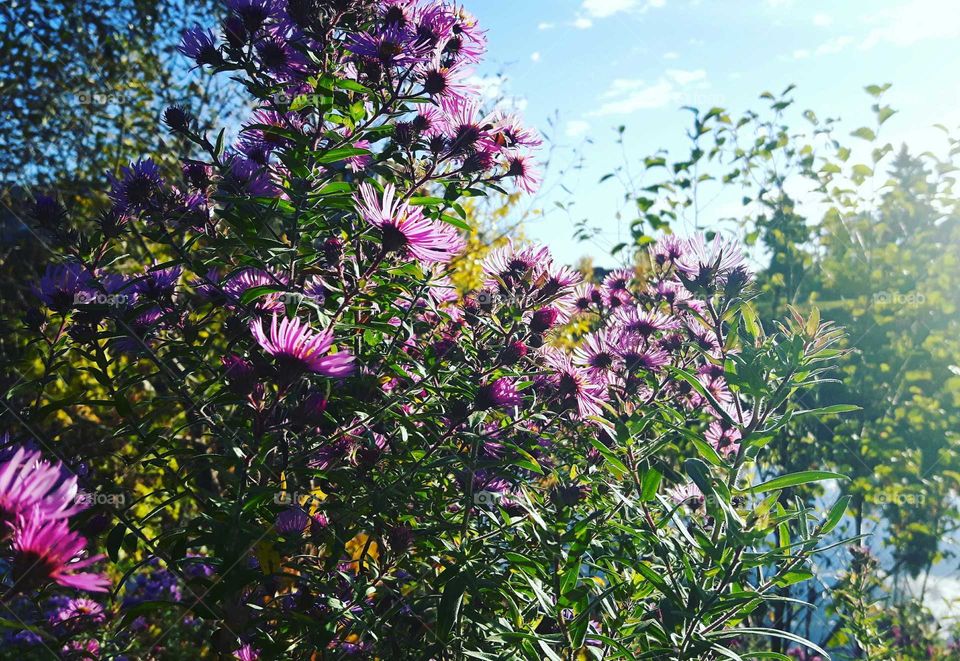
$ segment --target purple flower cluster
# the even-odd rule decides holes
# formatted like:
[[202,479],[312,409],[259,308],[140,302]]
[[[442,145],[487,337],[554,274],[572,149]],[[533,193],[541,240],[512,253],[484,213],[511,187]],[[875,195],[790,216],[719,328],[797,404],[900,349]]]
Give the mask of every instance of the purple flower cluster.
[[7,557],[10,563],[14,591],[26,591],[52,583],[67,587],[90,591],[107,591],[110,581],[101,574],[80,571],[101,560],[104,556],[86,556],[86,539],[69,528],[68,519],[81,511],[85,507],[78,495],[77,477],[69,475],[63,464],[47,462],[39,452],[20,447],[0,465],[0,524],[5,529],[0,532],[8,545]]

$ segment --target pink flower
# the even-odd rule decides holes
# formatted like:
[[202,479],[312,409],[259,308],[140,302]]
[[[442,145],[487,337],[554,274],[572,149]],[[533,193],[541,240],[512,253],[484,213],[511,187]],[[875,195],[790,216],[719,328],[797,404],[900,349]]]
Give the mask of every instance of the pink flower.
[[509,157],[508,156],[506,177],[513,178],[517,188],[529,194],[533,194],[538,190],[542,180],[541,174],[539,170],[534,164],[533,160],[527,155],[514,155]]
[[317,332],[297,318],[284,318],[278,325],[278,316],[273,315],[269,336],[265,334],[261,320],[250,321],[250,330],[259,345],[269,354],[275,357],[284,367],[297,372],[305,370],[336,378],[348,376],[354,372],[354,356],[348,352],[343,351],[327,355],[332,343],[333,334],[331,330]]
[[14,531],[12,546],[13,558],[11,571],[16,585],[25,588],[37,587],[50,580],[62,586],[88,591],[105,592],[109,590],[110,580],[103,574],[76,572],[102,559],[102,555],[79,559],[86,546],[86,539],[71,530],[63,519],[45,519],[43,511],[38,506],[25,515],[19,515]]
[[[65,519],[84,509],[84,504],[77,499],[78,490],[76,477],[67,475],[60,462],[53,464],[43,459],[40,452],[20,447],[0,468],[0,523],[12,524],[20,516],[38,508],[44,519]],[[1,536],[6,531],[0,531]]]
[[500,408],[509,409],[521,405],[522,399],[513,381],[507,378],[499,378],[494,381],[481,387],[476,398],[476,405],[482,410],[494,408]]
[[591,377],[596,381],[602,383],[609,382],[610,372],[620,360],[617,354],[617,337],[611,330],[602,330],[587,335],[581,345],[576,350],[573,357],[573,362],[587,369]]
[[453,227],[444,223],[427,219],[419,208],[412,207],[397,197],[395,187],[391,184],[385,186],[381,201],[373,185],[363,184],[355,198],[361,216],[381,231],[384,251],[389,252],[401,250],[424,263],[447,263],[463,249],[464,243]]
[[553,384],[563,409],[571,409],[575,411],[578,417],[599,416],[602,412],[602,403],[606,398],[606,393],[603,386],[592,379],[588,373],[574,365],[569,356],[557,350],[546,353],[546,363],[554,372]]

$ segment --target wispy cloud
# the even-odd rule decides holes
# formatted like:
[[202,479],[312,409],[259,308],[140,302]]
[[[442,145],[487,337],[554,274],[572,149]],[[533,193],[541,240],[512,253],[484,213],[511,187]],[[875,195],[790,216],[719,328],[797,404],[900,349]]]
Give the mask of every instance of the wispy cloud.
[[591,124],[584,120],[570,120],[566,122],[565,129],[565,135],[569,138],[579,138],[588,134],[591,128]]
[[531,53],[530,57],[531,61],[535,62],[539,62],[541,59],[541,53],[538,51],[534,51],[536,52]]
[[541,22],[537,24],[537,29],[543,31],[552,29],[556,27],[556,24],[552,22]]
[[828,14],[824,13],[817,13],[813,15],[812,21],[815,26],[822,27],[828,27],[833,24],[833,17]]
[[585,30],[593,25],[593,20],[607,18],[623,12],[644,13],[651,9],[660,8],[666,5],[666,0],[583,0],[578,13],[570,25]]
[[650,83],[640,79],[615,79],[601,97],[606,101],[590,114],[594,116],[617,115],[629,114],[640,110],[661,108],[671,105],[678,105],[689,102],[691,95],[689,89],[696,83],[706,86],[706,73],[703,69],[693,70],[668,69],[657,81]]
[[912,0],[901,5],[882,10],[867,20],[874,26],[861,45],[861,49],[869,49],[882,44],[889,44],[897,46],[909,46],[923,41],[960,38],[960,17],[955,0]]
[[829,55],[839,53],[855,42],[854,38],[847,35],[843,35],[826,41],[813,49],[798,49],[793,52],[794,59],[806,59],[811,57]]
[[663,59],[668,60],[674,60],[679,59],[680,55],[674,51],[668,51],[663,54]]
[[492,106],[505,111],[523,111],[529,103],[527,98],[508,94],[507,89],[508,78],[501,75],[473,75],[464,80],[467,84],[477,89],[488,106]]

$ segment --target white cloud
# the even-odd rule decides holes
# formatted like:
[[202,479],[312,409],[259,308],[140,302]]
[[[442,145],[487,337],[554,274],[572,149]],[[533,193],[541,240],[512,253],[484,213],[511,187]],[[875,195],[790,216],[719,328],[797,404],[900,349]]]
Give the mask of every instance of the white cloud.
[[815,56],[821,56],[839,53],[855,42],[854,38],[850,36],[845,35],[833,38],[821,44],[812,50],[808,49],[798,49],[792,52],[793,59],[806,59]]
[[580,29],[586,29],[590,28],[593,24],[592,20],[588,18],[580,16],[576,18],[572,23],[573,27]]
[[812,21],[815,26],[822,27],[826,27],[830,26],[833,22],[833,17],[827,14],[823,13],[817,13],[813,16]]
[[541,22],[537,24],[537,29],[542,31],[547,30],[553,29],[557,24],[550,22]]
[[591,127],[589,122],[582,120],[570,120],[566,122],[565,131],[565,135],[569,138],[578,138],[584,136],[590,131]]
[[703,69],[693,70],[668,69],[665,74],[675,82],[681,85],[685,85],[702,80],[706,79],[706,73]]
[[651,9],[665,7],[666,0],[583,0],[580,9],[583,13],[578,20],[585,16],[587,20],[595,18],[606,18],[622,12],[633,12],[644,13]]
[[664,53],[662,57],[666,60],[674,60],[679,59],[680,55],[674,51],[669,51]]
[[584,0],[581,7],[586,12],[592,17],[601,18],[607,17],[620,12],[633,9],[637,3],[637,0]]
[[960,15],[954,0],[912,0],[901,5],[883,10],[868,19],[875,26],[869,33],[861,45],[862,49],[869,49],[881,44],[890,44],[898,46],[908,46],[922,41],[960,38]]
[[534,62],[539,62],[541,58],[541,54],[539,51],[535,51],[530,55],[530,59]]
[[617,115],[629,114],[641,110],[661,108],[672,105],[705,105],[719,105],[696,91],[708,88],[707,73],[703,69],[693,70],[669,69],[653,83],[638,79],[615,79],[601,96],[604,101],[599,108],[588,114],[594,116]]
[[522,111],[528,106],[528,98],[509,95],[506,90],[508,79],[501,75],[491,75],[483,76],[473,75],[464,80],[467,84],[477,89],[487,106],[492,106],[505,111]]

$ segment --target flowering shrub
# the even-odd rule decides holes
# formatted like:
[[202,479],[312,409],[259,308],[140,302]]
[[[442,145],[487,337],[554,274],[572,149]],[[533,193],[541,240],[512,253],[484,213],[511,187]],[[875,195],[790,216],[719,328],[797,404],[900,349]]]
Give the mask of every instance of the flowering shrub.
[[[464,198],[536,186],[538,176],[528,154],[541,140],[510,114],[485,114],[464,75],[482,55],[486,36],[464,8],[440,1],[232,0],[221,37],[200,26],[185,33],[180,50],[200,66],[240,78],[259,107],[229,148],[223,131],[212,140],[181,107],[167,109],[164,123],[207,153],[172,178],[149,158],[125,166],[111,182],[110,207],[75,236],[64,229],[66,213],[52,198],[37,199],[33,216],[62,253],[35,288],[41,309],[28,315],[27,374],[8,391],[15,418],[0,487],[9,568],[5,598],[21,630],[4,645],[110,658],[194,658],[219,654],[241,658],[732,658],[771,634],[806,642],[762,625],[773,588],[805,580],[804,563],[845,512],[845,498],[823,516],[780,497],[782,488],[840,476],[815,470],[754,484],[754,469],[773,433],[802,414],[790,405],[795,392],[822,381],[840,333],[818,318],[795,315],[767,335],[752,313],[749,272],[735,244],[719,237],[663,238],[644,259],[643,275],[624,269],[592,285],[537,246],[508,244],[485,258],[483,288],[460,297],[447,280],[448,264],[463,247]],[[550,344],[557,327],[575,316],[591,329],[570,351]]]

